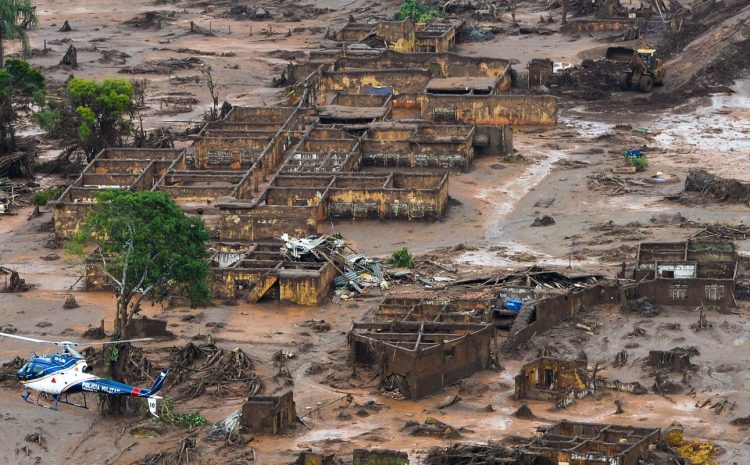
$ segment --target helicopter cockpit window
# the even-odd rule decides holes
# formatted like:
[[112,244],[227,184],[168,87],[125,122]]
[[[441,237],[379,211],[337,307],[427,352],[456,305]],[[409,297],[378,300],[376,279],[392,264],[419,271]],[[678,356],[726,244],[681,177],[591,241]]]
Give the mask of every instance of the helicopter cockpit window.
[[28,364],[25,371],[26,374],[32,376],[37,376],[42,374],[45,368],[43,365],[37,364],[31,363],[33,364]]

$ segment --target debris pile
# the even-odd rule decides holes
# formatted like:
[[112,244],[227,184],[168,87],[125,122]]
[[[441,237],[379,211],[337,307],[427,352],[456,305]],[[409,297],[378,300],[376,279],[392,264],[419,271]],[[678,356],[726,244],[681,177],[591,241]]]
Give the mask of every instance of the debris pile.
[[22,279],[17,271],[9,268],[0,266],[0,292],[5,292],[9,293],[18,292],[27,292],[31,287]]
[[8,387],[9,386],[18,386],[18,381],[16,375],[17,371],[26,364],[27,360],[20,357],[21,356],[16,356],[16,357],[0,366],[0,385]]
[[747,203],[750,199],[750,184],[743,183],[735,179],[727,179],[712,175],[703,169],[690,171],[686,179],[683,193],[696,193],[701,199],[719,202],[742,203]]
[[240,348],[229,350],[219,348],[212,344],[195,345],[191,342],[182,347],[174,347],[170,350],[169,363],[171,374],[170,387],[179,385],[184,387],[180,388],[174,397],[174,401],[180,401],[193,399],[207,392],[212,395],[225,395],[234,386],[242,386],[242,391],[233,393],[239,395],[255,395],[263,390],[262,380],[254,373],[255,364]]
[[528,406],[528,405],[524,403],[524,404],[515,411],[512,415],[517,418],[527,419],[531,419],[534,418],[534,414]]
[[422,425],[416,421],[411,420],[406,423],[402,430],[413,436],[431,436],[443,438],[461,438],[460,429],[442,422],[429,416]]
[[211,429],[208,435],[208,441],[223,441],[227,444],[243,445],[248,442],[247,432],[242,428],[241,417],[242,413],[241,410],[236,410],[225,419],[214,424]]
[[168,23],[174,21],[176,17],[175,11],[147,11],[134,17],[129,20],[123,22],[124,25],[139,29],[153,29],[157,30],[162,28],[163,23]]
[[133,463],[132,465],[179,465],[193,463],[199,463],[200,451],[196,448],[197,444],[195,439],[188,438],[179,441],[178,449],[170,452],[161,452],[147,455],[141,460]]
[[596,60],[586,59],[579,65],[550,75],[545,85],[554,93],[564,94],[576,98],[587,100],[597,100],[606,99],[614,91],[619,89],[625,73],[628,69],[628,64],[620,63],[608,60]]
[[653,317],[659,314],[658,307],[654,304],[652,300],[647,297],[640,297],[642,298],[628,300],[623,307],[624,311],[628,313],[636,313],[645,317]]
[[550,226],[555,224],[555,222],[554,218],[548,215],[544,215],[540,217],[536,217],[532,224],[531,223],[531,227],[539,227]]
[[[13,209],[29,205],[24,195],[30,193],[32,189],[25,185],[10,181],[9,179],[0,179],[0,216],[4,215],[11,214]],[[26,155],[22,153],[0,157],[0,174],[3,174],[5,169],[11,169],[17,160],[16,155]]]
[[486,444],[454,444],[448,447],[434,447],[429,450],[423,463],[426,465],[493,465],[507,462],[503,459],[515,458],[515,452],[511,449],[491,441]]
[[330,263],[339,274],[334,278],[335,294],[335,299],[347,299],[357,295],[366,293],[366,289],[371,287],[388,288],[388,283],[385,278],[382,266],[379,261],[368,258],[349,247],[344,240],[336,237],[325,236],[301,238],[292,238],[285,233],[280,239],[285,242],[281,252],[287,260],[308,262],[313,261]]
[[720,223],[698,223],[691,221],[686,221],[681,224],[681,227],[692,228],[700,228],[700,230],[691,237],[698,238],[706,238],[726,240],[747,240],[750,236],[750,227],[742,223],[732,225]]
[[253,20],[272,19],[272,15],[266,8],[259,6],[256,8],[246,5],[235,5],[223,13],[224,17],[239,19],[249,19]]
[[654,185],[643,180],[639,179],[628,178],[605,172],[600,172],[589,176],[588,183],[591,188],[597,190],[614,190],[608,195],[615,195],[624,194],[641,191],[643,187],[650,188]]
[[139,65],[121,68],[118,72],[125,74],[171,74],[178,70],[191,69],[203,66],[203,62],[200,58],[194,57],[187,57],[185,58],[172,58],[157,60],[147,60]]

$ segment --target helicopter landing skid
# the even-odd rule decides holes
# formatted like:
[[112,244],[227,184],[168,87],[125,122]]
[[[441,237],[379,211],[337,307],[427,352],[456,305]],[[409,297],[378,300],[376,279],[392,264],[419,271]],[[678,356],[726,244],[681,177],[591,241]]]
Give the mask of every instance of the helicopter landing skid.
[[62,393],[54,396],[54,405],[51,406],[42,404],[40,401],[40,399],[43,394],[47,397],[47,394],[40,392],[36,398],[35,402],[30,401],[29,398],[31,391],[27,391],[26,394],[22,395],[22,399],[26,402],[41,407],[56,411],[59,410],[58,404],[64,404],[86,409],[88,409],[85,393],[81,393],[83,397],[83,405],[68,401],[68,393]]

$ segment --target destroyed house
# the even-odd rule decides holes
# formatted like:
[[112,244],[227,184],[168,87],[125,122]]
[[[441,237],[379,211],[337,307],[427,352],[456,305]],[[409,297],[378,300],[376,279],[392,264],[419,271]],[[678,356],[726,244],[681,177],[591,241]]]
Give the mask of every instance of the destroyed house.
[[543,357],[524,365],[515,379],[514,400],[531,399],[549,401],[557,401],[568,397],[571,393],[576,397],[587,394],[589,380],[586,371],[586,363],[571,362],[547,357]]
[[493,325],[470,323],[422,322],[391,322],[387,323],[354,323],[348,339],[355,369],[360,364],[372,367],[379,373],[380,387],[389,391],[396,391],[405,397],[414,400],[436,392],[448,385],[490,366],[490,345],[495,337]]
[[667,305],[687,305],[691,306],[708,305],[736,306],[735,295],[736,276],[738,263],[733,242],[691,239],[683,242],[643,243],[639,245],[634,279],[640,283],[639,290],[640,295],[650,297],[656,304]]
[[474,295],[450,296],[439,293],[420,293],[396,294],[391,293],[380,302],[373,317],[373,321],[378,322],[400,321],[421,322],[419,321],[438,322],[471,323],[491,323],[492,319],[494,303],[494,295],[489,292],[478,292]]
[[461,23],[456,23],[441,21],[432,21],[425,23],[416,23],[410,18],[400,21],[382,21],[376,24],[358,23],[351,17],[349,23],[341,29],[326,36],[326,39],[337,41],[341,43],[346,47],[356,43],[365,44],[373,48],[390,48],[407,52],[436,52],[447,51],[455,45],[456,39],[456,32]]
[[508,299],[516,300],[519,308],[514,316],[509,316],[510,327],[507,340],[503,343],[505,348],[511,350],[519,344],[529,340],[534,336],[552,328],[567,319],[577,314],[584,306],[589,307],[602,304],[621,303],[625,300],[637,296],[638,285],[623,286],[616,282],[593,276],[568,277],[554,272],[537,274],[533,273],[514,273],[504,283],[506,294],[501,294],[506,303],[505,307],[509,309]]
[[243,427],[254,434],[263,435],[279,435],[296,421],[296,405],[294,400],[292,391],[288,391],[280,396],[249,396],[242,406],[240,421]]
[[236,243],[218,243],[212,247],[215,252],[211,258],[212,284],[212,294],[214,298],[255,303],[263,299],[267,299],[305,305],[319,305],[327,296],[331,288],[336,271],[335,267],[327,261],[293,261],[284,256],[280,251],[282,244],[277,242],[248,244]]
[[409,174],[389,173],[375,174],[355,173],[341,174],[292,175],[278,175],[258,197],[249,201],[240,198],[216,204],[221,212],[220,229],[221,239],[227,241],[254,241],[270,239],[285,233],[299,237],[316,234],[318,223],[330,218],[375,219],[437,219],[443,214],[447,205],[448,187],[448,173],[434,174]]
[[609,425],[571,422],[563,420],[546,430],[541,436],[534,439],[527,445],[520,447],[517,451],[520,463],[524,465],[556,465],[560,464],[581,465],[599,465],[603,464],[624,465],[637,465],[648,459],[650,454],[650,447],[655,446],[660,440],[661,431],[657,428],[645,428],[620,425]]
[[75,181],[70,184],[56,201],[49,202],[54,208],[54,225],[56,237],[66,238],[78,231],[94,203],[94,199],[98,190],[107,189],[153,190],[164,175],[184,153],[184,149],[151,149],[109,148],[101,151],[84,169]]

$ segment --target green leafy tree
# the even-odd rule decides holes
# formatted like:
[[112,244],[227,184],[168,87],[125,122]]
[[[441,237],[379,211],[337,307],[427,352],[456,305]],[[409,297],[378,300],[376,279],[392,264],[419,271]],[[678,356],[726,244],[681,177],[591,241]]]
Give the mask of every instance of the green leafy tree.
[[21,42],[23,57],[29,56],[30,51],[30,47],[27,30],[38,27],[38,19],[36,15],[36,7],[32,5],[31,0],[0,0],[0,69],[4,64],[4,46],[3,41],[7,40],[11,41],[18,40]]
[[[151,191],[106,190],[97,194],[95,205],[81,229],[65,246],[70,251],[84,257],[87,246],[94,244],[104,272],[109,278],[116,300],[113,340],[127,339],[130,322],[139,313],[141,302],[145,299],[159,303],[173,291],[185,293],[194,304],[205,302],[209,298],[207,252],[206,243],[210,235],[201,219],[185,215],[176,203],[164,193]],[[125,381],[129,347],[124,343],[118,347],[117,356],[110,361],[110,374],[115,380]],[[124,402],[112,397],[109,401],[109,413],[124,413]]]
[[414,21],[421,23],[431,19],[437,18],[441,16],[440,11],[430,5],[424,3],[420,0],[405,0],[400,6],[395,16],[396,20],[402,21],[410,17],[413,17]]
[[134,87],[129,81],[121,79],[108,79],[101,82],[76,78],[69,82],[67,88],[67,97],[70,103],[75,110],[78,121],[78,133],[81,145],[89,160],[104,148],[123,145],[123,138],[131,133],[131,122],[124,118],[127,114],[131,113],[134,107]]
[[15,151],[15,137],[14,124],[17,117],[17,112],[13,104],[19,104],[32,99],[43,98],[45,82],[42,73],[22,60],[7,59],[4,67],[0,67],[0,156]]

